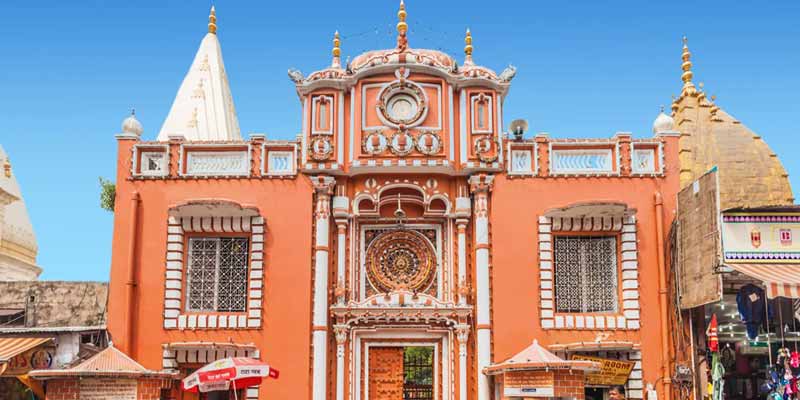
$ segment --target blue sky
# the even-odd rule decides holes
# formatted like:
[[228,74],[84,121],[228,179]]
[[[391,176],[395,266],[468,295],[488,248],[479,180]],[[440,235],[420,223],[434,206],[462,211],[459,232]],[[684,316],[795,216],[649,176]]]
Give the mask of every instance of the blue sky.
[[[800,108],[800,1],[611,2],[583,1],[435,1],[407,0],[410,46],[445,50],[461,60],[465,27],[473,31],[475,61],[499,71],[511,62],[519,69],[504,107],[505,119],[528,118],[533,132],[545,131],[556,137],[608,137],[619,131],[633,131],[635,136],[647,136],[660,105],[670,105],[670,96],[680,90],[680,37],[686,34],[693,54],[695,82],[704,82],[708,93],[718,95],[717,104],[762,135],[788,168],[794,188],[800,188],[800,160],[797,156]],[[115,176],[116,132],[131,107],[135,107],[148,139],[154,139],[205,31],[210,1],[162,0],[64,2],[4,0],[0,52],[0,141],[11,157],[37,233],[44,279],[108,280],[113,215],[100,209],[97,178]],[[220,0],[216,2],[220,40],[243,134],[265,131],[269,138],[292,138],[300,129],[299,102],[285,71],[292,66],[308,73],[329,64],[332,32],[340,30],[344,57],[371,49],[393,47],[397,0],[310,1],[280,2]]]

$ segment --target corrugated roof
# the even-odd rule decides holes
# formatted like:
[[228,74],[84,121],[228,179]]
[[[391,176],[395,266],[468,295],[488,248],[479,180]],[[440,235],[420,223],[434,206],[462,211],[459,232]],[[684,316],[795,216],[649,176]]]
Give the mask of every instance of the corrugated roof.
[[4,363],[16,356],[27,351],[52,340],[52,338],[28,337],[14,337],[12,338],[0,338],[0,363]]
[[171,376],[174,374],[165,372],[148,370],[140,364],[113,346],[110,346],[97,354],[77,365],[69,369],[41,370],[30,371],[29,375],[38,379],[44,379],[56,377],[83,376],[124,376],[128,377],[149,376]]
[[563,369],[572,369],[592,371],[600,369],[598,363],[588,361],[564,360],[549,351],[540,345],[536,339],[530,346],[508,359],[498,364],[495,364],[485,368],[484,372],[489,374],[496,373],[500,373],[509,370]]

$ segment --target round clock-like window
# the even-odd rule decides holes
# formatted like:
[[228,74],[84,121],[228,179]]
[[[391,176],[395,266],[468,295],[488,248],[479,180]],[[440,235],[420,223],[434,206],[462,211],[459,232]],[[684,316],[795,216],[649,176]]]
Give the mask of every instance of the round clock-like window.
[[419,107],[417,100],[413,97],[407,94],[396,94],[390,98],[387,105],[388,111],[393,120],[408,122],[412,122],[417,115]]

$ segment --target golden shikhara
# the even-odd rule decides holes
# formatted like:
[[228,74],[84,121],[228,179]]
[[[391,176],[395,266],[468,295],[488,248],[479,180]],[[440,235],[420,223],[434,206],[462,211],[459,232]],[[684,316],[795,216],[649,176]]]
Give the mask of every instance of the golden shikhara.
[[386,293],[396,290],[408,290],[414,292],[425,292],[430,288],[435,279],[437,262],[435,252],[432,245],[421,233],[410,230],[396,230],[386,232],[377,237],[369,246],[366,253],[366,271],[369,282],[378,293]]
[[692,82],[691,55],[684,37],[682,57],[682,79],[684,83],[682,93],[673,103],[672,108],[677,130],[681,132],[680,147],[680,186],[685,187],[716,166],[719,171],[720,208],[747,207],[793,204],[794,199],[787,172],[776,155],[762,138],[715,104],[715,96],[708,100],[702,87],[698,90]]

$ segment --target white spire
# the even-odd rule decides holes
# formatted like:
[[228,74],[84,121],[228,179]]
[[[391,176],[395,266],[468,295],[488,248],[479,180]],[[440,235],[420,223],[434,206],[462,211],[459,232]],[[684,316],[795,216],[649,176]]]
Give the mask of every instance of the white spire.
[[[223,61],[220,44],[216,34],[216,19],[213,8],[210,18],[209,31],[203,39],[192,64],[179,89],[169,113],[158,135],[158,141],[167,141],[170,135],[182,135],[188,141],[219,141],[242,140],[237,117]],[[214,29],[210,29],[213,22]]]

